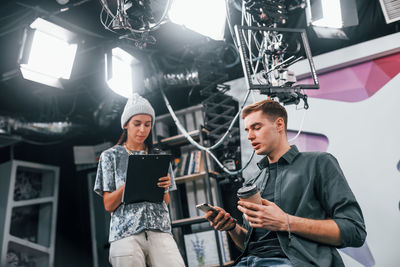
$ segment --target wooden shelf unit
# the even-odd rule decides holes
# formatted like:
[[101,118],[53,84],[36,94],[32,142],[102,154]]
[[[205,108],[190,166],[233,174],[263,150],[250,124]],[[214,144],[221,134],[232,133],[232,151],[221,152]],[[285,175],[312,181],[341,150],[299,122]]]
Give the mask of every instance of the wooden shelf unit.
[[[182,253],[187,254],[188,248],[192,253],[192,242],[187,243],[184,239],[194,235],[209,231],[211,229],[208,222],[204,217],[204,213],[196,209],[195,205],[206,202],[212,205],[219,205],[220,198],[218,184],[215,178],[219,174],[211,168],[209,158],[203,150],[200,157],[197,153],[193,156],[193,151],[198,149],[189,142],[184,135],[180,134],[167,137],[169,132],[176,133],[174,122],[169,114],[165,114],[157,117],[155,120],[155,130],[153,137],[160,136],[165,137],[154,143],[164,150],[170,150],[174,155],[180,155],[180,165],[176,171],[181,174],[185,173],[198,172],[186,175],[176,176],[175,181],[179,190],[171,192],[170,210],[173,232],[181,249]],[[188,130],[188,134],[197,142],[202,145],[205,145],[209,132],[201,126],[204,124],[204,118],[199,115],[203,113],[204,108],[201,104],[186,109],[175,112],[182,125]],[[226,251],[228,245],[222,244],[221,233],[213,231],[212,238],[215,238],[215,249],[212,253],[218,253],[218,260],[222,267],[228,260],[222,250]],[[196,165],[200,161],[201,166]],[[193,166],[191,162],[195,162]],[[207,240],[211,240],[209,236]]]
[[[188,141],[185,137],[184,135],[180,134],[178,135],[177,135],[161,139],[160,142],[154,142],[154,145],[158,145],[159,144],[167,146],[174,146],[186,144],[188,143]],[[199,130],[195,130],[188,133],[194,140],[198,141],[200,136],[200,132]]]
[[[206,173],[205,172],[201,172],[203,173],[200,173],[188,175],[177,177],[175,179],[176,184],[179,184],[196,180],[200,179],[204,179],[206,177]],[[219,174],[218,172],[213,171],[209,171],[209,175],[216,176],[220,175]]]
[[193,224],[205,222],[208,221],[203,217],[205,216],[198,216],[196,217],[186,218],[172,221],[172,227],[178,227]]

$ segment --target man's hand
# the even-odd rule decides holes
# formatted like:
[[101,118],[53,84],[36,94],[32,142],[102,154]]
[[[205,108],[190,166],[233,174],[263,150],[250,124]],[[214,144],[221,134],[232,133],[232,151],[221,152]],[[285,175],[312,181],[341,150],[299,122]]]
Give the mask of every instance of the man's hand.
[[228,233],[237,246],[244,251],[244,242],[247,232],[247,230],[240,226],[236,224],[236,220],[229,215],[226,211],[219,207],[213,206],[218,211],[217,215],[214,211],[209,211],[205,214],[205,218],[209,221],[211,226],[216,230],[223,231],[228,231]]
[[283,211],[274,203],[264,199],[262,199],[262,205],[252,203],[243,201],[239,201],[238,209],[243,213],[245,218],[253,228],[263,228],[274,231],[286,231],[289,229],[286,220],[287,218],[290,225],[290,232],[313,241],[333,246],[340,246],[342,241],[341,240],[340,231],[338,226],[334,220],[330,219],[320,220],[304,218],[291,215],[288,215]]
[[169,173],[167,176],[159,178],[158,181],[157,186],[165,189],[169,188],[169,187],[171,183],[171,179]]
[[286,231],[287,229],[286,214],[274,203],[264,199],[262,199],[262,205],[251,203],[252,202],[240,201],[238,203],[238,209],[243,213],[245,218],[249,223],[251,227],[256,228],[263,228],[274,231]]
[[218,211],[217,215],[214,211],[209,211],[205,214],[205,218],[209,221],[211,226],[216,230],[223,231],[229,230],[233,230],[235,228],[236,222],[230,215],[230,214],[226,212],[226,211],[219,207],[214,206],[214,208]]

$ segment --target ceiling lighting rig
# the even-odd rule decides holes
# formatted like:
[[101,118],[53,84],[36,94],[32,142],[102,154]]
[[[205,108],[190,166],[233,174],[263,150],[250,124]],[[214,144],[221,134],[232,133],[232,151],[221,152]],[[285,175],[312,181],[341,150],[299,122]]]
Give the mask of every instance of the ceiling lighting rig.
[[244,0],[245,11],[250,14],[253,18],[258,24],[263,25],[271,26],[275,24],[285,24],[288,18],[287,13],[286,7],[285,0]]
[[149,44],[154,44],[156,41],[154,37],[149,33],[156,29],[166,21],[166,16],[171,4],[172,0],[157,1],[143,0],[100,0],[102,6],[102,10],[100,14],[100,20],[104,28],[119,35],[121,39],[126,39],[134,41],[136,46],[142,48]]
[[[242,26],[236,25],[232,31],[235,42],[240,54],[243,69],[249,90],[259,90],[260,93],[276,99],[286,105],[289,104],[298,104],[302,99],[304,103],[304,108],[308,109],[307,96],[301,91],[304,89],[318,89],[319,85],[311,53],[306,34],[304,30],[283,28],[287,21],[288,15],[288,1],[282,0],[244,0],[242,3]],[[295,73],[288,67],[302,59],[307,59],[309,62],[310,70],[313,80],[313,84],[297,84]]]

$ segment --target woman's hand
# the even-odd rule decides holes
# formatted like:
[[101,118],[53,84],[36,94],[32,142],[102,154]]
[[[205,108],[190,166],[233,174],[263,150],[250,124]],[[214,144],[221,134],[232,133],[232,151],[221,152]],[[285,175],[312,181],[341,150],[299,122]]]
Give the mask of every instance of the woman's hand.
[[125,186],[125,183],[123,183],[123,185],[116,190],[112,192],[109,192],[107,191],[103,193],[103,198],[104,206],[106,211],[111,213],[115,211],[121,203],[122,201],[122,197]]
[[169,173],[167,176],[159,178],[157,185],[159,187],[166,189],[168,189],[171,183],[171,179]]

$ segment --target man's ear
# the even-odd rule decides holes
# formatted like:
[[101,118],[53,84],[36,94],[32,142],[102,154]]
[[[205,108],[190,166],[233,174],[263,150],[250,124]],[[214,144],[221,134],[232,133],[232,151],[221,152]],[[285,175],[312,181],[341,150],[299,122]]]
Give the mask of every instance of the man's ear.
[[284,121],[282,117],[278,117],[275,121],[276,127],[277,125],[277,130],[280,131],[285,131],[285,125]]

